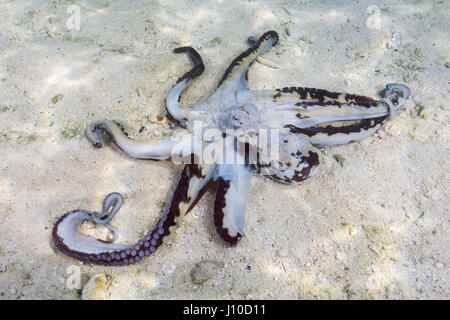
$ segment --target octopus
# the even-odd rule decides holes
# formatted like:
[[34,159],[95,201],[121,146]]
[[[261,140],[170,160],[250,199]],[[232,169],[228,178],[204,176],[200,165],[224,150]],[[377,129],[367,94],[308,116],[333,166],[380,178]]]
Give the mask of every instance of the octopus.
[[[253,90],[248,87],[249,69],[259,57],[278,44],[279,38],[275,31],[268,31],[259,38],[248,37],[249,47],[232,61],[219,82],[216,90],[206,99],[194,107],[180,107],[180,95],[205,69],[201,56],[194,48],[187,46],[174,49],[174,53],[186,53],[194,67],[182,76],[170,90],[165,100],[168,118],[179,127],[172,136],[142,141],[129,138],[121,126],[116,122],[105,120],[92,122],[86,129],[86,136],[96,149],[102,147],[102,133],[106,135],[125,153],[131,157],[139,159],[168,160],[184,166],[168,205],[154,226],[136,244],[123,244],[114,242],[118,237],[118,231],[109,223],[123,204],[123,197],[118,193],[110,193],[104,200],[101,212],[81,210],[75,210],[67,213],[57,220],[53,228],[52,236],[54,245],[63,253],[86,263],[113,266],[131,265],[154,253],[169,237],[182,221],[184,216],[191,211],[208,189],[215,187],[216,193],[213,215],[214,225],[219,235],[228,245],[235,246],[243,235],[250,184],[253,176],[259,174],[285,184],[298,184],[307,180],[317,172],[320,158],[320,148],[346,144],[364,139],[376,133],[386,121],[395,117],[405,109],[404,105],[411,91],[405,86],[400,84],[387,84],[376,99],[361,95],[333,92],[321,89],[302,87],[287,87],[271,90]],[[106,240],[80,232],[80,224],[89,221],[108,229]]]

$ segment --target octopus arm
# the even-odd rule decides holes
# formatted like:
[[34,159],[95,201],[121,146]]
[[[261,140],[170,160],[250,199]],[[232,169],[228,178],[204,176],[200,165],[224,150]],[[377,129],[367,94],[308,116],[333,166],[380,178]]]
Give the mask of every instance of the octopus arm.
[[[158,248],[180,222],[182,218],[195,204],[204,193],[212,180],[215,167],[211,165],[203,167],[195,164],[187,164],[181,174],[169,205],[159,220],[146,236],[133,245],[111,243],[81,233],[78,229],[78,225],[85,220],[91,220],[101,224],[101,218],[94,219],[95,214],[82,210],[77,210],[66,214],[57,221],[53,229],[53,242],[58,249],[68,255],[88,263],[115,266],[121,266],[136,263],[155,252]],[[105,199],[105,203],[109,202],[112,193]],[[104,211],[110,212],[109,207],[104,205]]]
[[238,90],[247,88],[248,70],[258,56],[261,55],[269,50],[278,43],[279,35],[274,31],[268,31],[261,36],[253,45],[233,60],[225,72],[218,85],[218,91],[222,90],[234,92]]
[[281,128],[286,126],[287,124],[302,128],[306,128],[319,124],[333,121],[354,120],[368,119],[387,116],[389,113],[389,106],[383,101],[378,101],[368,97],[329,92],[324,90],[307,88],[296,88],[297,92],[290,88],[286,92],[266,90],[242,90],[237,93],[237,100],[239,104],[253,104],[260,110],[262,119],[270,126]]
[[179,107],[179,102],[181,97],[181,93],[192,81],[195,78],[202,74],[205,69],[202,59],[200,55],[196,50],[191,47],[182,47],[174,49],[173,53],[188,53],[191,61],[194,65],[194,67],[177,80],[177,82],[172,88],[169,92],[166,98],[166,107],[170,118],[179,124],[184,126],[185,122],[189,115],[190,109],[182,108]]
[[214,221],[218,234],[230,245],[236,245],[243,233],[243,229],[245,224],[246,210],[248,199],[248,195],[251,181],[254,171],[244,165],[218,165],[217,176],[218,186],[214,208]]
[[[320,147],[344,144],[364,139],[378,131],[386,120],[397,116],[404,108],[404,104],[410,93],[406,86],[397,84],[388,84],[381,94],[381,99],[377,100],[363,96],[351,94],[331,92],[321,89],[293,87],[274,90],[242,90],[237,93],[237,101],[241,104],[254,104],[260,111],[262,120],[266,125],[276,128],[288,128],[291,133],[295,133],[310,141],[315,146]],[[325,123],[332,123],[325,126],[317,126]],[[352,121],[346,124],[342,121]]]
[[154,159],[156,160],[169,159],[174,143],[169,137],[155,140],[138,141],[128,138],[117,124],[111,121],[105,120],[91,123],[86,130],[86,135],[96,148],[102,148],[101,135],[102,131],[109,135],[120,149],[133,158],[146,159]]

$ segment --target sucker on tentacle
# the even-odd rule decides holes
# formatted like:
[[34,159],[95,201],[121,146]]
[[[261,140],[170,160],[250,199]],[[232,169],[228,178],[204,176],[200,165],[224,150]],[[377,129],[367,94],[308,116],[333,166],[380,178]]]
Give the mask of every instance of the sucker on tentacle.
[[[250,66],[262,55],[278,43],[278,34],[274,31],[268,31],[259,38],[249,37],[248,42],[250,47],[232,61],[224,73],[214,93],[195,107],[180,108],[179,103],[182,91],[197,77],[201,75],[205,68],[200,54],[191,47],[176,48],[173,53],[187,53],[193,65],[190,71],[181,76],[169,91],[166,100],[168,117],[184,128],[169,137],[139,141],[128,138],[119,125],[109,120],[93,121],[86,130],[86,136],[95,148],[102,148],[101,134],[106,134],[124,152],[132,158],[160,160],[169,159],[175,163],[184,165],[169,204],[157,222],[144,237],[134,244],[117,244],[118,232],[110,223],[122,205],[124,200],[119,193],[111,193],[104,200],[101,212],[78,210],[67,213],[55,223],[52,234],[54,245],[62,252],[84,262],[112,266],[121,266],[136,263],[155,252],[181,222],[184,216],[192,209],[211,186],[217,185],[213,219],[217,232],[227,244],[234,246],[243,237],[249,191],[252,178],[257,174],[265,175],[278,182],[289,184],[298,184],[311,178],[318,170],[320,159],[318,148],[349,143],[367,138],[381,128],[383,124],[403,111],[410,92],[406,86],[399,84],[388,84],[380,94],[379,100],[364,96],[303,87],[289,87],[271,90],[248,90],[248,74]],[[78,228],[83,221],[91,221],[108,229],[107,241],[80,233]]]
[[113,193],[107,196],[104,201],[102,214],[80,210],[69,212],[58,220],[53,230],[53,240],[56,247],[66,254],[88,263],[117,266],[127,265],[139,262],[141,259],[154,253],[164,240],[180,222],[184,215],[192,209],[192,203],[198,201],[203,194],[207,183],[212,177],[211,169],[204,171],[194,164],[185,166],[180,177],[169,205],[159,220],[143,239],[133,245],[115,244],[108,242],[85,235],[77,230],[78,224],[86,220],[106,225],[114,216],[121,206],[123,199],[118,193]]

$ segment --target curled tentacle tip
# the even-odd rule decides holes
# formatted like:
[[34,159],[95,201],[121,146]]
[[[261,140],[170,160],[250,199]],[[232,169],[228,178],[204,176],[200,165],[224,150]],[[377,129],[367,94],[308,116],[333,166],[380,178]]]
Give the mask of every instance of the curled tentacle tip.
[[252,46],[254,46],[263,41],[266,41],[271,39],[273,40],[272,45],[272,46],[276,46],[278,42],[279,38],[278,33],[274,31],[267,31],[269,32],[265,32],[258,40],[255,36],[249,36],[247,39],[248,44]]
[[266,40],[273,39],[272,47],[277,45],[279,40],[279,36],[277,32],[272,30],[264,33],[261,38],[262,40]]
[[97,224],[105,225],[115,237],[111,242],[115,241],[117,237],[117,232],[115,228],[109,224],[109,222],[119,210],[123,203],[123,198],[121,194],[114,192],[106,196],[104,200],[101,213],[95,211],[90,214],[89,219]]
[[86,136],[95,148],[101,148],[102,146],[100,135],[100,131],[97,127],[97,123],[95,122],[93,123],[92,123],[86,128],[85,132]]
[[401,84],[391,83],[386,86],[386,95],[390,95],[392,93],[401,93],[400,97],[401,97],[405,100],[409,97],[410,93],[410,89],[406,86]]
[[105,197],[105,200],[111,198],[119,198],[123,200],[123,196],[118,192],[113,192],[109,194]]
[[103,203],[102,212],[103,217],[107,217],[102,220],[106,223],[110,221],[119,210],[120,209],[122,205],[124,200],[123,196],[120,193],[114,192],[106,196]]
[[253,46],[257,43],[258,39],[254,36],[249,36],[247,39],[247,43],[252,46]]
[[388,105],[389,111],[389,119],[395,118],[397,116],[406,109],[404,105],[405,101],[407,100],[410,95],[410,90],[407,86],[400,84],[393,83],[386,85],[386,87],[381,93],[381,97],[382,97],[381,101]]

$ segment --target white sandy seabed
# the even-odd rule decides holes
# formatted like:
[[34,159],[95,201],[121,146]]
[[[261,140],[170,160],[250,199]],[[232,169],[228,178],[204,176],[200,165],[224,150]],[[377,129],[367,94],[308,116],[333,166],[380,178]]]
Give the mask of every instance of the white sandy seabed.
[[[80,275],[84,298],[187,299],[404,299],[450,299],[449,248],[449,118],[450,10],[448,1],[383,1],[375,6],[365,1],[125,1],[17,1],[0,0],[0,299],[80,299],[75,276]],[[99,210],[104,196],[113,191],[124,194],[125,204],[112,223],[121,231],[120,241],[133,242],[153,225],[170,196],[181,168],[166,162],[132,160],[110,145],[96,151],[83,135],[87,124],[96,119],[115,119],[124,123],[133,138],[160,137],[171,133],[171,124],[156,119],[165,113],[164,98],[176,79],[191,67],[187,56],[170,53],[177,46],[192,45],[201,53],[207,69],[182,98],[183,106],[196,103],[211,93],[231,60],[245,49],[248,35],[260,36],[266,30],[276,30],[281,36],[280,44],[263,57],[280,68],[276,69],[257,63],[250,71],[250,86],[257,89],[303,86],[374,96],[388,83],[404,83],[412,89],[406,112],[386,125],[378,134],[359,143],[322,150],[321,166],[315,178],[300,186],[281,185],[261,176],[252,180],[244,237],[236,248],[227,248],[215,231],[212,216],[213,193],[207,193],[176,232],[172,240],[138,265],[120,268],[87,265],[57,252],[51,243],[51,229],[58,217],[73,209]],[[70,19],[79,8],[80,30]]]

